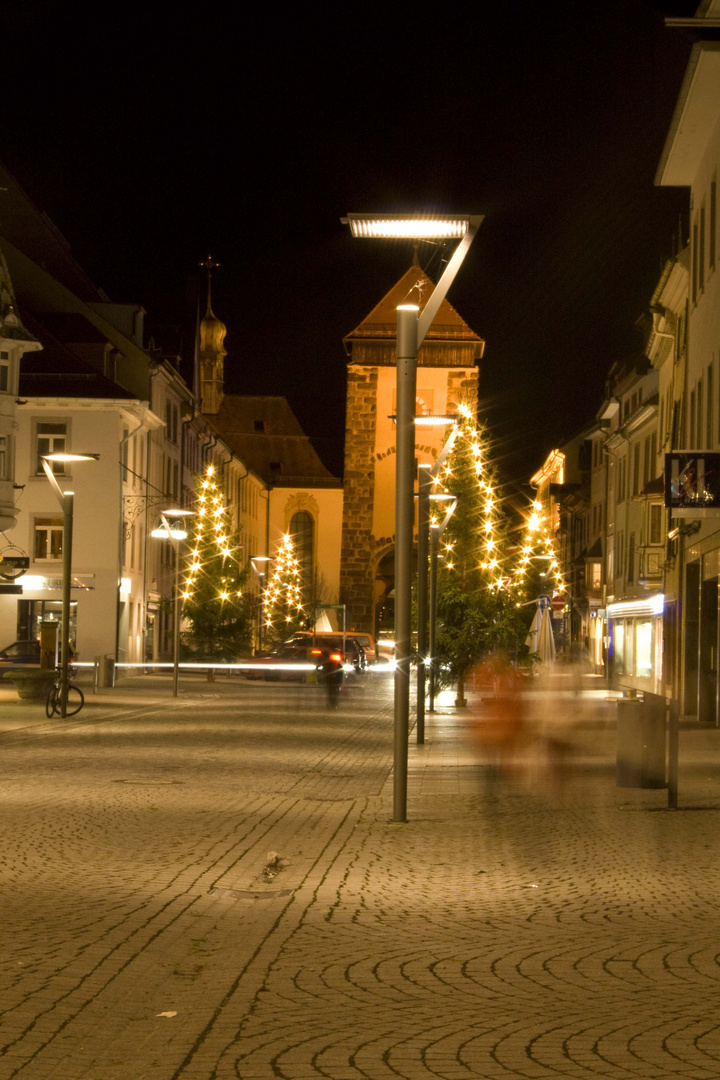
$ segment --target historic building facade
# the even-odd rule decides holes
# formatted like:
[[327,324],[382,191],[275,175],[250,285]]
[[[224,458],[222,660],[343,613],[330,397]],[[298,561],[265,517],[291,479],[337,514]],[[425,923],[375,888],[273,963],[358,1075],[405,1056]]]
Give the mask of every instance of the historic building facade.
[[[394,578],[395,490],[395,404],[396,385],[395,346],[398,305],[404,302],[418,303],[420,309],[434,286],[417,264],[411,267],[360,325],[344,339],[348,360],[343,523],[341,569],[341,599],[347,604],[354,628],[374,633],[379,629],[391,629]],[[418,353],[416,452],[418,464],[434,462],[443,446],[448,429],[422,421],[422,417],[454,415],[459,402],[466,402],[475,410],[478,396],[478,361],[482,356],[484,343],[445,299]]]

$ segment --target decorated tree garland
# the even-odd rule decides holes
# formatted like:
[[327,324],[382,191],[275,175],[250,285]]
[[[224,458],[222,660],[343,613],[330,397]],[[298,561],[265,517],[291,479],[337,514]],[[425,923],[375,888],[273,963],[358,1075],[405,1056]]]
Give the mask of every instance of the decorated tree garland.
[[267,643],[272,644],[285,640],[303,625],[305,617],[301,599],[301,575],[299,561],[295,555],[291,535],[285,533],[276,553],[274,569],[266,587],[263,602],[264,619]]
[[231,660],[249,651],[251,638],[251,613],[242,589],[248,571],[239,564],[239,545],[232,531],[229,513],[214,468],[209,465],[203,478],[198,480],[192,538],[186,558],[181,595],[184,604],[183,613],[189,627],[183,634],[184,641],[193,651],[206,657]]

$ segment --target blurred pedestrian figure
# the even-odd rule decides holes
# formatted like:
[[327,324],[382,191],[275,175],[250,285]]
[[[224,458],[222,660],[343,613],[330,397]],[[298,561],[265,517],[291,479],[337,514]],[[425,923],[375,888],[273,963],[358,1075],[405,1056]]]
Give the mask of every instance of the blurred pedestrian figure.
[[344,682],[344,674],[342,657],[339,653],[332,651],[327,647],[312,649],[313,653],[319,652],[318,667],[318,681],[325,684],[326,690],[328,707],[334,710],[338,708],[340,695]]
[[495,779],[502,777],[529,793],[558,794],[564,781],[564,769],[570,746],[561,733],[567,722],[567,710],[573,707],[552,688],[548,680],[532,680],[533,693],[524,694],[517,669],[503,657],[497,656],[489,663],[488,670],[492,678],[493,696],[483,700],[475,716],[471,736],[475,746],[490,761]]

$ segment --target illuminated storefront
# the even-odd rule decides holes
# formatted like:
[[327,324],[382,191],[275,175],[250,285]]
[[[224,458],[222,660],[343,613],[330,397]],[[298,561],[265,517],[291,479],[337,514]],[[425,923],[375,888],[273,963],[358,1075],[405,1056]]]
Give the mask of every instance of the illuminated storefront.
[[610,626],[610,660],[612,681],[618,686],[658,693],[662,677],[662,627],[664,604],[663,593],[646,598],[609,604],[607,609]]

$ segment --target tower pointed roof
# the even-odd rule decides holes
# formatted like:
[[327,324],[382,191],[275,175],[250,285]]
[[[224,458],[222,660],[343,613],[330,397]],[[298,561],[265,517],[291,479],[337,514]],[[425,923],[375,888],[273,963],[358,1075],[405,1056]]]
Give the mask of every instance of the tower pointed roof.
[[207,270],[207,307],[205,315],[200,323],[200,352],[201,358],[215,358],[222,359],[228,354],[224,346],[224,341],[227,331],[225,324],[217,318],[212,310],[211,284],[212,270],[220,265],[209,256],[200,265]]
[[[368,315],[344,340],[349,352],[352,348],[352,343],[371,339],[377,341],[395,339],[397,326],[397,307],[404,303],[417,303],[421,312],[434,289],[434,283],[417,264],[411,266]],[[444,299],[441,303],[437,314],[426,336],[426,340],[471,343],[475,346],[475,358],[481,358],[485,342],[473,331],[448,300]]]

